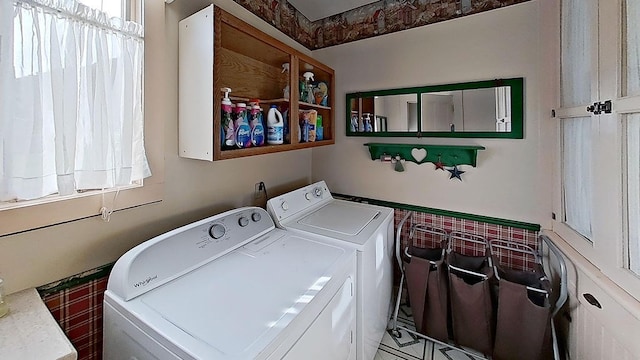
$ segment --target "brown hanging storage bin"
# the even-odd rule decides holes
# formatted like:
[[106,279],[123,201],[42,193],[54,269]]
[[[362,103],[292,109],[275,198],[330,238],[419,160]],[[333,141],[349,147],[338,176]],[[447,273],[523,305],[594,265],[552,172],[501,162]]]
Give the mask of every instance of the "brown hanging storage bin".
[[[444,260],[445,251],[447,244],[447,233],[443,230],[419,224],[411,228],[409,240],[409,246],[405,248],[403,263],[407,281],[407,288],[415,325],[418,332],[432,338],[445,342],[449,340],[448,313],[448,296],[447,275]],[[417,236],[422,238],[420,242],[423,247],[413,246]]]
[[[493,356],[494,360],[508,360],[512,359],[527,360],[544,360],[553,358],[551,321],[552,309],[550,302],[551,285],[544,272],[539,255],[535,250],[526,245],[500,240],[490,240],[490,247],[494,269],[498,283],[496,331]],[[512,259],[519,258],[517,269],[510,268],[500,263],[500,259]]]
[[[562,254],[547,235],[539,235],[535,245],[496,240],[486,241],[484,237],[462,232],[447,233],[444,229],[433,228],[445,242],[439,241],[437,236],[425,237],[417,228],[427,229],[428,225],[422,224],[412,226],[403,244],[403,228],[414,213],[408,210],[396,228],[395,254],[401,273],[390,334],[398,338],[402,338],[402,331],[453,347],[471,357],[498,360],[530,360],[562,359],[553,320],[567,300],[567,268]],[[398,316],[405,280],[407,287],[416,329],[398,323]],[[552,292],[549,280],[545,278],[541,256],[543,244],[549,250],[549,254],[557,263],[556,271],[552,272],[556,291]],[[446,247],[444,262],[440,259],[442,247]],[[449,301],[443,304],[443,294],[448,295]],[[445,332],[447,328],[448,339],[443,341]],[[514,252],[506,255],[506,250]]]
[[490,262],[486,240],[482,237],[475,235],[458,232],[451,232],[449,240],[449,248],[446,260],[448,265],[451,313],[453,334],[453,339],[456,344],[479,351],[485,355],[490,356],[493,351],[494,331],[495,325],[491,283],[493,279],[493,269]]

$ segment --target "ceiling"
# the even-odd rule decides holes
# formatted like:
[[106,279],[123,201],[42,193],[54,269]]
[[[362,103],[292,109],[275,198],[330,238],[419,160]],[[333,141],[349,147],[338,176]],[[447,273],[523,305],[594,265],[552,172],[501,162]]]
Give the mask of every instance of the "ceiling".
[[312,22],[334,15],[339,14],[358,7],[376,2],[378,0],[325,0],[321,1],[315,0],[289,0],[287,1]]

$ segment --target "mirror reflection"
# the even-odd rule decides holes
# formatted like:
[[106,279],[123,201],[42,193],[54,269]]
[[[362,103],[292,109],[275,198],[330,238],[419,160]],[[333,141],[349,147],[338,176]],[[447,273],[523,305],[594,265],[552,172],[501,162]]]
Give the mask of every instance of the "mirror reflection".
[[402,94],[400,95],[391,95],[383,96],[363,97],[351,99],[351,132],[395,132],[418,131],[418,98],[417,94]]
[[523,138],[523,78],[514,78],[432,86],[374,91],[347,94],[348,115],[347,136],[410,136],[510,138]]
[[422,94],[421,107],[422,111],[421,130],[426,131],[450,132],[461,131],[484,132],[511,132],[511,124],[510,107],[511,102],[509,86],[492,88],[474,89],[427,93]]

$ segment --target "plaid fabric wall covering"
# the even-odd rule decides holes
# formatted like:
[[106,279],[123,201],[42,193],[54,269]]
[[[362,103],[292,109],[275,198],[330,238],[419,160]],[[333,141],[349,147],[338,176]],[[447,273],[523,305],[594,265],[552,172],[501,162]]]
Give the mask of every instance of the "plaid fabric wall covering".
[[[408,245],[409,234],[412,224],[425,224],[429,226],[442,229],[449,233],[457,231],[481,236],[488,240],[494,239],[498,239],[510,241],[527,245],[537,250],[539,248],[538,233],[534,231],[506,226],[486,223],[482,222],[420,212],[415,211],[404,226],[401,235],[403,244],[403,248]],[[532,258],[523,255],[519,253],[507,251],[502,251],[497,253],[497,257],[501,265],[509,268],[521,270],[531,270],[533,266]],[[427,234],[416,232],[413,245],[421,247],[429,246],[433,246],[433,240]],[[408,210],[395,209],[395,222],[396,230],[402,218],[406,215]],[[470,248],[455,250],[470,255],[479,255]]]
[[103,299],[107,284],[108,276],[111,265],[107,266],[38,288],[44,302],[77,351],[79,360],[102,360],[103,326]]

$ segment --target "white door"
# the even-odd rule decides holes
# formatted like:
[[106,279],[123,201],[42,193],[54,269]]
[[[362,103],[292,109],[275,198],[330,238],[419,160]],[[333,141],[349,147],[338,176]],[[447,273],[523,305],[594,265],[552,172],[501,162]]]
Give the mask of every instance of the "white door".
[[[587,359],[640,357],[637,341],[629,339],[625,334],[638,333],[640,329],[640,250],[640,21],[640,0],[561,0],[561,27],[560,96],[557,117],[559,121],[559,156],[557,189],[554,210],[556,217],[553,229],[590,262],[576,272],[572,294],[570,346],[573,358]],[[582,261],[576,258],[569,261]]]
[[[640,123],[640,26],[640,0],[599,0],[566,0],[562,0],[561,63],[561,98],[557,116],[560,120],[560,145],[559,192],[554,230],[603,272],[635,297],[640,300],[640,254],[638,247],[640,240],[638,183]],[[611,102],[611,112],[604,107]]]

